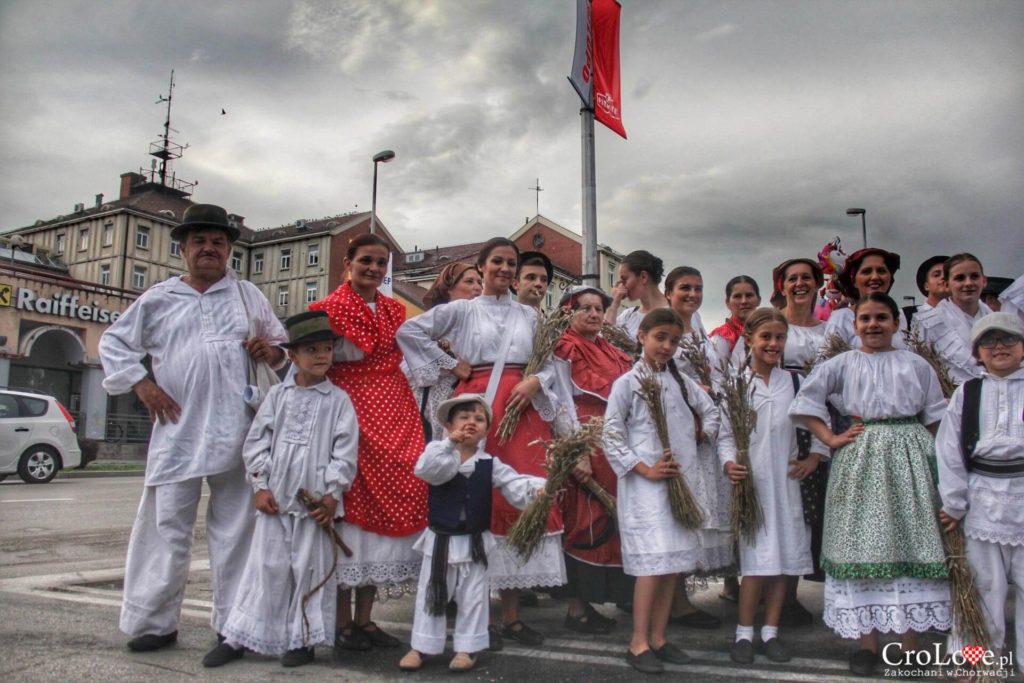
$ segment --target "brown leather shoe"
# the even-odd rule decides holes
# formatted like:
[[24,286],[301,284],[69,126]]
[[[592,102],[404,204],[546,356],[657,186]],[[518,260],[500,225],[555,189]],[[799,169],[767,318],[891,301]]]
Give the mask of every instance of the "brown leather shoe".
[[422,667],[423,663],[422,655],[414,649],[412,649],[405,655],[401,659],[399,663],[399,668],[403,671],[417,671]]
[[464,652],[459,652],[454,656],[449,665],[449,669],[454,672],[464,673],[469,671],[474,667],[476,660],[475,656]]

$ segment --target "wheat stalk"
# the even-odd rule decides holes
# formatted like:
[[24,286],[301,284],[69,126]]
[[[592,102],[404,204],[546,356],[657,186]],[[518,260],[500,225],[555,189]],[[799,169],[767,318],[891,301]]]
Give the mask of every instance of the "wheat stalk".
[[852,350],[851,345],[835,332],[832,332],[827,335],[823,344],[816,355],[806,361],[803,368],[805,374],[809,372],[817,365],[843,353]]
[[610,343],[634,358],[639,353],[640,349],[639,343],[637,339],[630,335],[626,329],[620,326],[605,322],[602,324],[601,335],[604,338]]
[[712,370],[704,344],[697,333],[682,336],[679,344],[683,358],[691,365],[701,384],[709,388],[713,387]]
[[958,385],[951,376],[948,368],[937,352],[933,343],[927,342],[922,338],[917,330],[909,330],[904,332],[907,348],[926,360],[932,367],[938,377],[943,394],[946,399],[950,398]]
[[970,566],[965,556],[965,542],[963,530],[958,526],[955,530],[942,534],[946,552],[949,574],[951,598],[956,632],[964,644],[981,645],[987,648],[990,638],[979,596],[972,574]]
[[546,442],[538,440],[545,448],[545,461],[547,473],[544,489],[529,504],[506,534],[506,542],[527,562],[545,534],[548,517],[558,491],[563,488],[580,460],[601,447],[604,419],[595,416],[573,433],[567,436],[554,438]]
[[[573,312],[565,307],[558,307],[542,317],[538,321],[534,335],[532,352],[523,372],[523,377],[527,378],[536,374],[553,353],[555,345],[568,327]],[[525,405],[517,404],[511,407],[506,408],[496,433],[500,444],[505,444],[515,431]]]
[[[657,376],[646,362],[639,366],[637,373],[639,388],[636,393],[646,404],[653,420],[663,450],[667,451],[671,448],[666,415],[662,398],[662,386]],[[703,525],[704,517],[699,505],[687,485],[682,473],[667,480],[670,503],[672,514],[681,525],[688,529],[697,530]]]
[[720,406],[730,420],[737,452],[735,459],[736,464],[746,468],[747,476],[732,487],[731,525],[733,536],[751,542],[764,524],[763,512],[757,497],[749,454],[751,437],[757,425],[757,414],[752,404],[753,383],[745,365],[733,373],[727,363],[723,361],[722,368],[723,378],[720,384],[721,401]]

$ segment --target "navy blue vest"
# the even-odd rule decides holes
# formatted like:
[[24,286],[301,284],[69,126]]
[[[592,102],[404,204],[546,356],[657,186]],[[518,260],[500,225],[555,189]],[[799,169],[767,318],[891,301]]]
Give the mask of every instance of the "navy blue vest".
[[[429,508],[428,517],[430,528],[451,534],[470,534],[488,530],[490,526],[492,494],[492,459],[481,459],[476,462],[475,470],[471,476],[467,478],[460,473],[444,484],[429,486]],[[460,518],[464,510],[464,520]]]

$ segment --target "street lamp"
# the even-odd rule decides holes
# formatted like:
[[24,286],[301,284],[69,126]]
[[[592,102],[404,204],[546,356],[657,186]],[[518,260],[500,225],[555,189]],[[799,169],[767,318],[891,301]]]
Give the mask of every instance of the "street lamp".
[[862,222],[863,245],[865,249],[867,246],[866,219],[866,209],[862,208],[848,208],[845,213],[849,216],[853,216],[860,215]]
[[377,168],[379,163],[386,163],[394,159],[396,155],[394,151],[390,150],[384,150],[379,152],[372,157],[374,164],[374,169],[372,195],[371,217],[370,228],[369,230],[371,234],[375,234],[376,222],[376,207],[377,185]]

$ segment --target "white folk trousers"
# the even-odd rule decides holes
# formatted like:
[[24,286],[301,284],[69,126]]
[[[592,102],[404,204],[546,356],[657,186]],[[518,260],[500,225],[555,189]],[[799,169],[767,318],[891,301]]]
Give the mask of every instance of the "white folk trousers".
[[[146,634],[166,634],[177,630],[190,566],[193,532],[202,491],[202,477],[179,482],[145,487],[131,535],[127,555],[120,629],[132,637]],[[206,477],[210,492],[206,515],[206,528],[213,592],[212,627],[219,632],[231,608],[247,556],[255,518],[252,491],[245,478],[242,465],[230,471]]]
[[[1024,651],[1024,597],[1021,592],[1024,587],[1024,546],[1014,546],[979,540],[966,537],[966,555],[974,576],[976,586],[984,607],[986,622],[989,632],[991,649],[998,654],[1005,644],[1006,626],[1006,605],[1009,583],[1016,587],[1015,629],[1016,643],[1014,662],[1020,671],[1020,658]],[[951,637],[951,646],[958,650],[964,644]]]
[[[453,637],[454,652],[476,653],[485,649],[489,646],[488,627],[489,585],[487,568],[479,562],[466,562],[447,566],[446,575],[448,597],[455,600],[457,607]],[[415,613],[410,647],[423,654],[434,655],[443,653],[446,639],[446,615],[434,616],[427,613],[425,601],[430,581],[431,557],[424,557],[421,568],[415,602]]]

